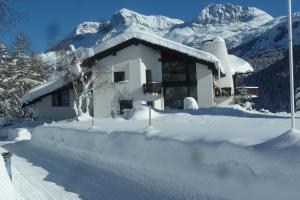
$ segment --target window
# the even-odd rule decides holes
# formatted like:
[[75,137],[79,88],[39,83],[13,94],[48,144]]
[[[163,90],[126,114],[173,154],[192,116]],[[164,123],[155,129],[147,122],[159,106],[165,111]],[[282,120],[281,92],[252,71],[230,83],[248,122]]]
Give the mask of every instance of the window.
[[125,72],[114,72],[114,82],[116,83],[122,81],[126,80],[125,79]]
[[165,82],[171,82],[186,81],[186,67],[183,63],[174,61],[170,62],[164,62],[162,66],[163,80]]
[[133,107],[133,100],[119,100],[120,110],[120,114],[124,114],[125,111],[129,109],[132,109]]
[[65,107],[70,105],[69,90],[70,89],[68,89],[64,90],[58,91],[52,94],[52,107],[61,107],[65,106]]
[[163,81],[166,82],[195,82],[196,80],[196,64],[192,62],[174,61],[167,61],[162,63],[162,71]]
[[151,83],[152,81],[152,77],[151,70],[148,70],[147,68],[146,73],[146,83]]

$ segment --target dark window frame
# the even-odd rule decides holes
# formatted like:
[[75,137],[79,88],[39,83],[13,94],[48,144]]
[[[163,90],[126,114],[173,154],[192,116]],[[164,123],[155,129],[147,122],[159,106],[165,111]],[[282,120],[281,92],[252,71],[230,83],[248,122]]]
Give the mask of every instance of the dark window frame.
[[[187,89],[187,96],[191,96],[195,98],[197,101],[197,96],[193,95],[196,88],[196,93],[197,91],[197,78],[196,67],[196,63],[194,60],[190,60],[184,57],[179,56],[165,53],[162,53],[162,59],[161,57],[162,67],[162,76],[163,80],[162,82],[163,90],[163,94],[165,102],[165,106],[168,105],[167,99],[167,90],[171,88],[182,87]],[[169,76],[163,76],[167,75],[168,71],[173,72],[171,71],[175,71],[171,69],[170,70],[166,67],[173,67],[171,66],[176,64],[181,66],[177,68],[181,70],[181,71],[177,73],[182,73],[182,78],[184,75],[184,80],[173,80],[170,77],[170,81],[167,79],[164,78]],[[177,109],[182,109],[183,107],[183,98],[181,104],[181,106],[177,107]],[[173,63],[171,64],[168,65],[168,63]],[[170,76],[173,74],[168,75]],[[165,72],[163,71],[166,70]]]
[[152,81],[152,73],[151,69],[146,69],[146,73],[145,71],[146,75],[146,83],[151,83]]
[[121,82],[126,80],[125,73],[125,71],[117,71],[113,73],[114,83],[116,83]]
[[52,107],[69,107],[70,105],[70,94],[69,89],[65,89],[63,90],[59,90],[55,92],[52,93]]
[[119,100],[120,112],[120,114],[124,114],[124,110],[127,109],[132,109],[133,107],[133,100]]

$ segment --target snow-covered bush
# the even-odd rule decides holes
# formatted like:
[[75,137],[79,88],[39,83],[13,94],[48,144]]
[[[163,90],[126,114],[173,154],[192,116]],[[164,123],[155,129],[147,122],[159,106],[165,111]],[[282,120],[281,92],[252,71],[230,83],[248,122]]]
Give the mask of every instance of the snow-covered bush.
[[197,109],[199,108],[198,105],[197,101],[192,97],[188,97],[184,98],[184,109]]
[[244,103],[243,102],[242,107],[243,107],[247,110],[252,110],[252,104],[248,101]]
[[267,109],[261,108],[259,111],[262,113],[269,113],[271,112]]

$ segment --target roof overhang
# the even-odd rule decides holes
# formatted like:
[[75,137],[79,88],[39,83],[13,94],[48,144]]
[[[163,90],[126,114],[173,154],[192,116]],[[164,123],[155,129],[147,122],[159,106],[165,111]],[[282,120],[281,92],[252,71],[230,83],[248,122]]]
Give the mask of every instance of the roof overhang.
[[[141,38],[140,35],[133,34],[132,36],[114,45],[110,46],[106,48],[100,49],[100,51],[93,56],[84,60],[82,64],[86,67],[92,67],[99,60],[111,55],[116,55],[118,51],[126,48],[132,45],[137,45],[141,44],[162,52],[166,52],[174,55],[183,56],[187,59],[204,65],[208,66],[208,68],[212,70],[213,74],[218,75],[218,68],[221,68],[221,76],[225,76],[223,69],[218,60],[215,56],[206,52],[184,45],[156,36],[151,35],[152,39],[162,40],[165,42],[171,42],[173,48],[167,47],[169,46],[160,45],[159,42],[155,43],[156,42],[151,42]],[[214,61],[209,61],[199,58],[202,56],[195,56],[198,52],[212,57]],[[184,48],[194,52],[193,55],[180,51],[175,49],[176,45],[180,48]],[[147,37],[150,35],[145,33]],[[101,46],[101,44],[98,45]]]

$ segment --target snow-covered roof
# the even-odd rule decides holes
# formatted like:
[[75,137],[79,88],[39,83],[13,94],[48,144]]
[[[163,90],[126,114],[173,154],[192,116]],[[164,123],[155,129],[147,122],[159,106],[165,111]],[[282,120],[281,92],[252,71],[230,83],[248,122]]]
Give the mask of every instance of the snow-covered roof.
[[68,83],[64,78],[60,78],[53,80],[40,85],[35,87],[29,91],[24,94],[22,98],[22,103],[24,104],[28,104],[36,99],[40,97],[48,94],[62,87]]
[[195,58],[201,60],[215,64],[214,65],[216,70],[220,70],[223,74],[225,71],[218,58],[210,53],[190,47],[170,40],[163,38],[159,36],[144,32],[126,32],[124,33],[119,35],[111,39],[107,40],[96,46],[94,50],[95,54],[95,55],[110,49],[127,41],[132,39],[136,39],[140,40],[169,49],[175,51],[182,53]]
[[234,55],[229,55],[229,62],[231,67],[232,73],[233,74],[240,73],[253,72],[254,70],[252,66],[246,61],[241,58],[238,57]]

